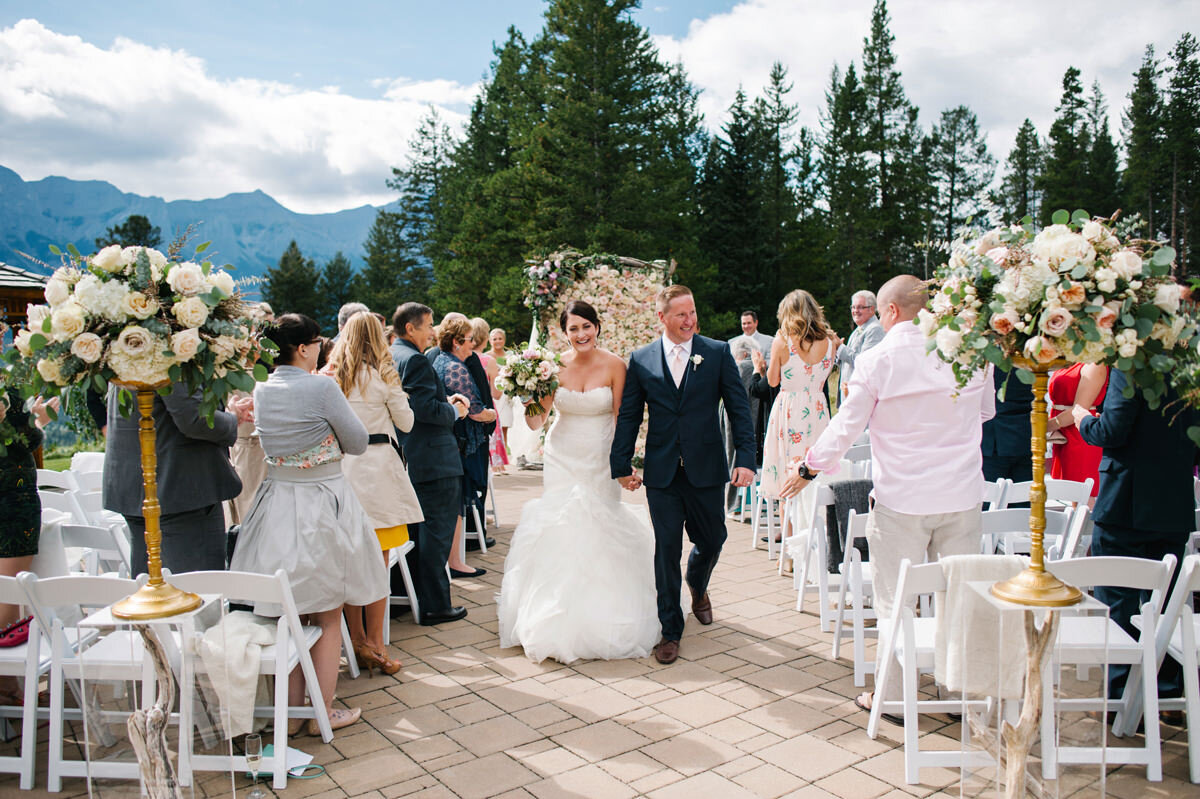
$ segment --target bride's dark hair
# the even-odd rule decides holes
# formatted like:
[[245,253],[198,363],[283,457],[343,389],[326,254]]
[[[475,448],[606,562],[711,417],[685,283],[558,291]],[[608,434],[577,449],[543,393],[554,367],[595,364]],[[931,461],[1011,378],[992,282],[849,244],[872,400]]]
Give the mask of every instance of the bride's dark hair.
[[598,316],[593,306],[586,302],[581,300],[571,300],[564,308],[560,316],[560,328],[565,334],[566,330],[568,316],[573,315],[580,317],[590,322],[596,327],[598,336],[601,326]]

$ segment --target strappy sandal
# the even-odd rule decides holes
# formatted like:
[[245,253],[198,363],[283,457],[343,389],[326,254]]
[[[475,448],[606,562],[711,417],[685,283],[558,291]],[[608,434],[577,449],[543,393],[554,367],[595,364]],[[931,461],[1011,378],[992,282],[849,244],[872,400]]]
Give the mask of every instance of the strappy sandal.
[[[329,711],[329,718],[331,729],[335,731],[356,723],[361,717],[361,708],[345,709],[337,708]],[[307,721],[305,728],[308,735],[313,736],[320,736],[321,734],[318,722],[315,718]]]

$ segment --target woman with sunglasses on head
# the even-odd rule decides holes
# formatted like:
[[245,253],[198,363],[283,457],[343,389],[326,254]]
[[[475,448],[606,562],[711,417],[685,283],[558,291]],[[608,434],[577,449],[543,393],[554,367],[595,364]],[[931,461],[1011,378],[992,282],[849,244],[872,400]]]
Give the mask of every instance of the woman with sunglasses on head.
[[[343,605],[366,606],[388,596],[388,581],[374,527],[342,473],[342,457],[366,452],[369,435],[335,381],[314,374],[321,347],[320,329],[314,321],[300,314],[281,315],[268,336],[280,347],[275,369],[267,381],[254,390],[255,424],[268,464],[268,472],[243,523],[230,566],[231,570],[272,574],[281,568],[287,573],[298,611],[323,630],[320,638],[310,651],[332,728],[337,729],[358,721],[361,710],[333,709],[341,643],[341,617]],[[289,705],[302,705],[305,694],[303,676],[298,667],[289,678]],[[256,612],[266,615],[280,615],[280,607],[257,607]],[[318,734],[315,719],[307,725],[308,734]],[[289,734],[300,731],[299,719],[289,726]]]

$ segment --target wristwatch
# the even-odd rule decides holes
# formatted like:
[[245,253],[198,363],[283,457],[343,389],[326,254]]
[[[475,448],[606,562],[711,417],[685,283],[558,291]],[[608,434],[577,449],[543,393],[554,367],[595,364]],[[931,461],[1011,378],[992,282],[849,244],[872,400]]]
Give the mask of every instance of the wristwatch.
[[814,472],[803,461],[799,464],[797,473],[800,478],[810,481],[813,480],[818,476],[819,472]]

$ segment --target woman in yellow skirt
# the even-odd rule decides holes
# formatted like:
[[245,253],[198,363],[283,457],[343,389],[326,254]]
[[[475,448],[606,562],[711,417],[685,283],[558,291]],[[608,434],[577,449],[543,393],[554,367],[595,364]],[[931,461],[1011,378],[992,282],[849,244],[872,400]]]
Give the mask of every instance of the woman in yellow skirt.
[[[404,545],[409,539],[407,525],[424,521],[421,509],[395,441],[393,427],[407,433],[412,428],[414,417],[389,353],[381,324],[373,313],[360,312],[349,319],[342,331],[325,371],[337,381],[355,413],[367,428],[370,443],[364,455],[346,457],[343,466],[349,482],[375,526],[385,565],[391,549]],[[389,622],[386,598],[364,607],[346,606],[347,621],[358,664],[369,671],[377,667],[386,674],[394,674],[402,663],[387,656],[383,642],[383,625]]]

